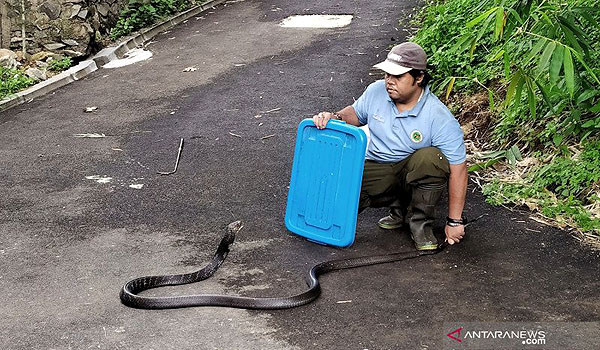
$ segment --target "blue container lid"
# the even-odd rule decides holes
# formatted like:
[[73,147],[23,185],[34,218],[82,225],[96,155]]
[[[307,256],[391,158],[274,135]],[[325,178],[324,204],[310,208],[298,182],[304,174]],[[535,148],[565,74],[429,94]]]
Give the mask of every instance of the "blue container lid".
[[349,246],[354,242],[360,192],[367,140],[364,130],[337,120],[330,120],[325,129],[318,130],[311,119],[306,119],[299,123],[285,217],[286,227],[292,232],[315,242],[337,246]]

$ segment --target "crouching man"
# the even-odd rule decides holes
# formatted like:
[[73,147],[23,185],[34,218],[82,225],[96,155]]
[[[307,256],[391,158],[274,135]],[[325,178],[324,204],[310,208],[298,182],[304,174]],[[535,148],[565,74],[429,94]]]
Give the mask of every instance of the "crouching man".
[[385,61],[374,66],[385,72],[385,79],[372,83],[354,104],[334,113],[322,112],[312,118],[316,126],[322,130],[330,119],[337,119],[356,126],[368,125],[370,140],[366,155],[359,206],[359,212],[368,207],[390,207],[389,215],[379,220],[378,225],[384,229],[394,229],[408,224],[413,239],[418,250],[435,250],[439,245],[432,231],[435,209],[444,191],[448,187],[449,207],[445,228],[446,240],[449,244],[458,243],[465,236],[463,213],[467,184],[466,154],[463,133],[458,122],[447,108],[429,89],[430,76],[427,72],[427,58],[423,49],[415,43],[406,42],[392,48]]

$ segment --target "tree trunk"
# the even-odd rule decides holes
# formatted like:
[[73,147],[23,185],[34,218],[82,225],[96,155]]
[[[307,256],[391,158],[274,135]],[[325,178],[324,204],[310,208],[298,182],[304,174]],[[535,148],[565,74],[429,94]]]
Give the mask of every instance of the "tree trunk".
[[10,46],[11,33],[10,24],[10,19],[8,16],[8,7],[5,0],[0,0],[0,48],[9,48]]
[[25,17],[26,19],[25,12],[25,0],[21,0],[21,18],[22,22],[21,26],[22,30],[21,29],[22,41],[22,47],[23,57],[25,57],[26,51],[26,28]]

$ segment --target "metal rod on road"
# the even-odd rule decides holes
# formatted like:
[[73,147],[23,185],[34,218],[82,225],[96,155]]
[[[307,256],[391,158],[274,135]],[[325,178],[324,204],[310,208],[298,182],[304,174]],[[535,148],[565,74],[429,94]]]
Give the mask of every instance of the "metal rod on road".
[[170,172],[157,172],[157,174],[164,175],[169,175],[173,174],[177,171],[179,162],[180,160],[181,154],[183,147],[184,142],[184,138],[181,138],[177,157],[174,170]]

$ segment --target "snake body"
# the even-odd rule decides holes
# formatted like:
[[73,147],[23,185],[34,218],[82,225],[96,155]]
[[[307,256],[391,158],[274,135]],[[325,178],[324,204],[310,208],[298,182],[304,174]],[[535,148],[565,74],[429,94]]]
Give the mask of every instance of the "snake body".
[[318,276],[332,271],[399,261],[437,253],[443,249],[444,245],[440,246],[437,250],[425,251],[402,252],[390,254],[326,261],[313,266],[305,277],[309,288],[300,294],[284,297],[249,297],[218,295],[194,295],[162,297],[139,296],[142,291],[158,287],[180,285],[202,281],[212,276],[224,261],[235,238],[236,233],[240,231],[243,226],[241,221],[235,221],[227,226],[226,233],[222,239],[211,261],[203,268],[192,273],[155,276],[147,276],[134,279],[126,283],[121,290],[120,297],[122,303],[130,307],[145,309],[160,309],[179,308],[197,306],[217,306],[250,309],[284,309],[298,307],[309,303],[318,298],[321,292]]

